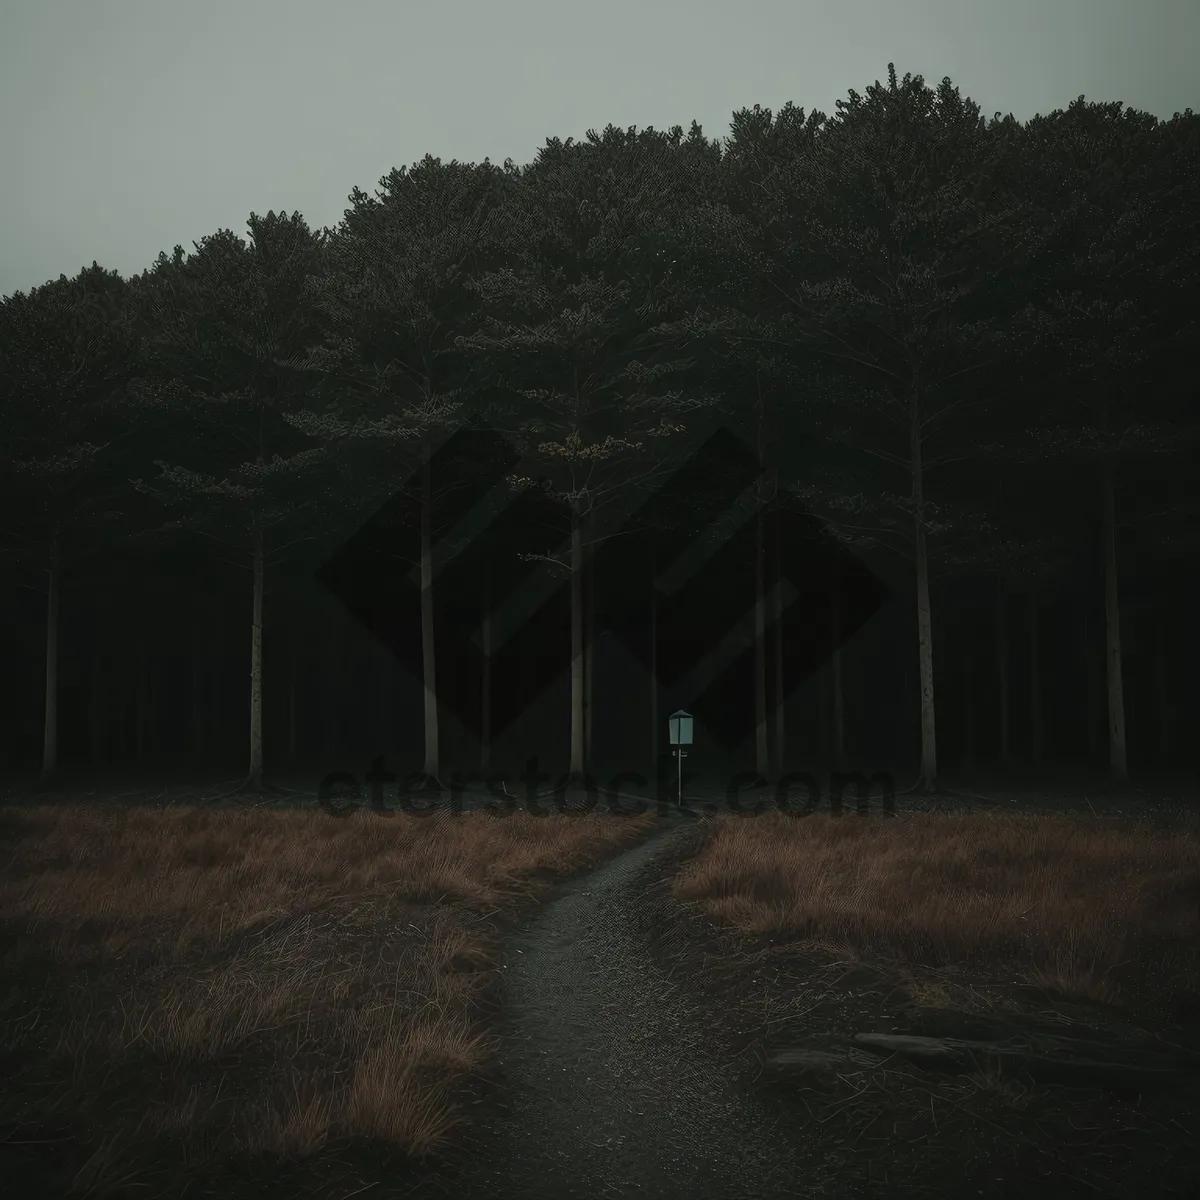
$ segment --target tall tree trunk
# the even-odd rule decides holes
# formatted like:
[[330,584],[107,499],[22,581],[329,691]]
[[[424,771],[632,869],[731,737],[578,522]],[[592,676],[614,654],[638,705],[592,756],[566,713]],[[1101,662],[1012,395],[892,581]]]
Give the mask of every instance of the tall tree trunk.
[[378,660],[378,684],[376,730],[378,753],[386,758],[391,746],[391,736],[393,728],[391,721],[392,713],[391,697],[393,676],[392,672],[393,658],[390,646],[385,645],[380,648]]
[[253,560],[253,599],[250,686],[250,721],[249,768],[246,785],[250,791],[263,791],[262,682],[262,620],[264,565],[263,531],[257,528],[254,535]]
[[492,697],[491,662],[492,642],[491,587],[491,561],[485,561],[484,568],[483,603],[483,616],[481,634],[482,650],[481,717],[481,737],[480,770],[485,773],[490,770]]
[[831,632],[833,640],[833,650],[829,662],[832,684],[833,761],[835,770],[844,771],[846,767],[844,707],[841,640],[842,634],[841,611],[841,567],[839,563],[834,566],[831,621]]
[[933,790],[937,784],[937,757],[932,633],[926,531],[924,518],[922,444],[919,396],[914,383],[911,408],[910,451],[912,467],[913,498],[915,506],[916,577],[921,709],[921,760],[917,788]]
[[[911,675],[909,663],[905,662],[902,668],[903,676],[902,690],[903,706],[903,728],[907,734],[912,724],[912,717],[916,715],[918,727],[920,723],[920,700],[919,693],[914,699],[911,688]],[[904,741],[904,752],[908,753],[907,735]],[[918,664],[918,681],[919,679],[919,662]]]
[[774,624],[775,631],[774,642],[775,653],[774,674],[775,744],[775,781],[781,780],[786,768],[784,650],[784,609],[782,595],[784,572],[782,539],[783,535],[782,511],[779,499],[778,467],[774,473],[774,520],[775,564],[774,577],[775,589]]
[[121,660],[122,689],[117,758],[124,768],[135,759],[137,712],[136,655],[129,645],[130,639],[126,638],[129,656]]
[[[755,600],[754,619],[754,679],[755,727],[755,758],[756,774],[759,780],[765,782],[770,772],[768,749],[768,724],[766,700],[765,592],[765,536],[763,508],[763,487],[761,473],[757,485],[755,521],[755,552],[754,575]],[[762,471],[764,451],[762,402],[760,393],[758,416],[758,465]]]
[[190,624],[190,636],[191,646],[189,674],[188,709],[188,750],[191,763],[198,764],[203,758],[205,749],[203,723],[206,668],[207,631],[201,623],[197,613],[192,612]]
[[213,617],[213,627],[209,630],[203,676],[204,691],[201,728],[206,758],[210,760],[219,758],[225,751],[223,739],[224,728],[222,718],[224,710],[222,703],[225,680],[224,676],[225,664],[223,649],[227,642],[225,635],[225,617],[223,612],[218,610]]
[[1003,576],[998,573],[996,580],[996,607],[995,611],[996,629],[996,664],[998,689],[1000,757],[1001,767],[1006,771],[1012,766],[1009,684],[1010,686],[1007,607],[1007,595]]
[[340,613],[334,612],[327,617],[326,664],[324,678],[319,681],[319,687],[326,700],[324,711],[324,741],[325,752],[331,761],[340,757],[343,751],[341,740],[341,715],[343,673],[342,669],[343,619]]
[[48,574],[45,663],[44,722],[42,764],[39,786],[46,789],[54,788],[58,781],[58,670],[59,648],[59,614],[61,571],[60,549],[56,538],[51,546]]
[[109,700],[107,682],[107,660],[97,648],[92,655],[89,688],[89,760],[93,767],[108,761],[109,713]]
[[963,695],[964,737],[963,759],[964,775],[970,778],[974,773],[977,759],[978,733],[976,680],[976,645],[972,628],[970,644],[963,656],[962,667]]
[[1102,665],[1096,652],[1094,631],[1091,613],[1085,609],[1082,625],[1082,647],[1084,658],[1086,693],[1086,716],[1087,748],[1090,764],[1095,765],[1100,757],[1105,705],[1103,693],[1103,680]]
[[582,607],[583,599],[583,581],[582,577],[583,557],[580,513],[572,500],[571,525],[570,601],[571,607],[571,661],[570,674],[571,696],[570,729],[570,774],[573,781],[581,781],[585,776],[584,717],[585,692]]
[[136,698],[136,730],[135,753],[140,768],[144,765],[147,748],[147,739],[151,698],[150,645],[147,635],[143,632],[139,640],[138,671]]
[[1106,456],[1103,466],[1105,561],[1107,707],[1110,776],[1115,782],[1124,784],[1129,782],[1123,691],[1118,572],[1116,553],[1115,512],[1115,489],[1112,458]]
[[657,555],[652,549],[650,563],[649,630],[649,678],[652,769],[656,779],[659,763],[659,694],[657,668],[657,598],[656,573]]
[[431,530],[432,487],[431,472],[431,448],[428,438],[422,438],[422,480],[420,518],[421,588],[421,623],[424,684],[424,786],[439,791],[444,790],[440,778],[439,729],[436,673]]
[[288,682],[287,723],[287,760],[290,767],[294,768],[298,759],[298,702],[300,667],[300,647],[302,643],[301,614],[298,606],[294,600],[289,607],[289,614],[287,624]]
[[822,767],[829,766],[836,769],[831,748],[833,737],[831,730],[831,699],[832,677],[831,664],[827,661],[821,665],[816,674],[816,700],[817,706],[816,719],[818,754],[818,759]]
[[755,595],[754,656],[755,751],[756,774],[760,780],[766,781],[770,772],[768,748],[768,720],[766,695],[765,599],[763,518],[761,508],[756,515]]
[[595,585],[594,577],[595,563],[594,555],[589,551],[584,571],[586,586],[585,604],[586,626],[585,661],[584,667],[585,681],[585,747],[584,751],[585,767],[589,773],[594,769],[594,718],[595,696],[594,671],[595,629],[595,615],[594,611]]
[[1029,616],[1030,691],[1030,712],[1032,759],[1035,766],[1041,766],[1044,752],[1044,734],[1043,721],[1041,643],[1040,630],[1041,609],[1036,593],[1030,595]]
[[1168,647],[1168,628],[1167,615],[1163,614],[1155,623],[1154,677],[1155,709],[1157,716],[1157,757],[1160,767],[1168,767],[1170,763],[1174,714],[1171,699],[1170,677],[1167,651]]
[[298,756],[297,725],[298,657],[295,635],[295,627],[293,623],[293,639],[289,651],[288,733],[288,761],[294,767]]

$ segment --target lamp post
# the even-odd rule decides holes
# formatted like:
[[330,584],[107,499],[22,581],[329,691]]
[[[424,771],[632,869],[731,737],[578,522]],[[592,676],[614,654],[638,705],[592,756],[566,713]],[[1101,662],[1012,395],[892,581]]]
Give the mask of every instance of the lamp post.
[[669,717],[669,736],[670,744],[675,747],[674,752],[678,760],[677,777],[677,802],[682,808],[682,759],[686,754],[682,747],[693,743],[693,719],[692,715],[682,710],[678,710]]

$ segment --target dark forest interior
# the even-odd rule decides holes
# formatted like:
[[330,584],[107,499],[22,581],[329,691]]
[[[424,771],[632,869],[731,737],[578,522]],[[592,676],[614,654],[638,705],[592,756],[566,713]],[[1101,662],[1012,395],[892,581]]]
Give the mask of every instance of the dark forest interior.
[[[164,553],[64,573],[60,614],[59,743],[62,766],[77,771],[232,774],[244,766],[249,717],[247,576],[199,550],[199,563]],[[999,709],[998,586],[994,577],[954,580],[936,595],[940,755],[955,779],[1007,775],[1033,782],[1076,767],[1094,779],[1108,766],[1100,567],[1096,546],[1086,546],[1073,573],[1052,585],[1008,590],[1004,596],[1009,709],[1006,764]],[[275,579],[264,597],[264,740],[268,763],[289,773],[362,772],[377,753],[400,773],[421,765],[421,683],[311,576]],[[1135,576],[1136,546],[1130,546],[1122,595],[1122,645],[1130,769],[1136,775],[1190,772],[1197,703],[1183,666],[1195,658],[1195,623],[1189,619],[1196,575],[1149,562]],[[849,641],[842,656],[847,764],[910,775],[919,745],[913,600],[891,594]],[[7,599],[4,638],[9,766],[27,774],[42,761],[45,601],[29,589],[13,589]],[[649,675],[629,653],[599,657],[594,764],[602,779],[626,769],[648,774],[653,755]],[[494,743],[490,766],[519,773],[532,755],[552,771],[564,767],[569,715],[569,599],[560,593],[550,611],[561,636],[547,639],[541,654],[558,677]],[[834,769],[830,670],[824,663],[790,685],[785,717],[787,769]],[[480,769],[480,729],[447,721],[443,754],[453,770]],[[493,704],[537,688],[517,662],[492,667]],[[472,678],[450,669],[444,677],[457,711],[481,711],[481,671]],[[483,619],[480,609],[439,626],[439,649],[448,661]],[[753,697],[753,656],[746,650],[735,678],[742,697]],[[662,689],[660,748],[666,741],[666,714],[694,702]],[[706,747],[701,732],[689,770],[711,759],[725,765],[724,746]],[[730,756],[736,769],[754,766],[748,738]],[[419,612],[396,613],[396,626],[419,631]],[[1035,662],[1040,682],[1040,730],[1031,694]],[[741,581],[747,608],[753,604],[753,577],[747,569]]]

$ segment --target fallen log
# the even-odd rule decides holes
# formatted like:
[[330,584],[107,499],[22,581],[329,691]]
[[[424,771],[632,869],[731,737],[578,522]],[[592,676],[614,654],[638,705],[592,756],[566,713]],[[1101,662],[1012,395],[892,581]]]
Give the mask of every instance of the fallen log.
[[[1082,1043],[1076,1042],[1060,1054],[1046,1053],[1044,1045],[1036,1052],[1027,1045],[948,1038],[936,1038],[911,1035],[855,1034],[851,1045],[878,1055],[901,1055],[918,1065],[932,1069],[962,1072],[978,1070],[987,1065],[1000,1065],[1018,1070],[1041,1082],[1074,1086],[1091,1085],[1111,1090],[1138,1091],[1175,1086],[1187,1081],[1189,1073],[1180,1063],[1149,1056],[1143,1061],[1111,1061],[1081,1056]],[[775,1055],[775,1065],[787,1065],[787,1051]],[[1104,1047],[1095,1046],[1088,1049],[1103,1052]]]

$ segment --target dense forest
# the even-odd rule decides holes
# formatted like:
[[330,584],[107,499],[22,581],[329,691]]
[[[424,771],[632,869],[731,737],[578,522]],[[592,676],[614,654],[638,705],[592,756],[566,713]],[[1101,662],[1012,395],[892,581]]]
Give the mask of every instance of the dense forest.
[[[0,552],[3,556],[2,737],[11,770],[40,771],[43,788],[109,771],[244,772],[250,792],[295,769],[362,771],[376,754],[435,785],[457,771],[522,768],[531,755],[577,776],[646,770],[666,756],[666,717],[679,706],[697,715],[697,763],[712,754],[772,780],[788,769],[845,767],[915,773],[923,789],[975,774],[1103,768],[1121,786],[1139,771],[1185,770],[1195,722],[1196,467],[1200,278],[1200,119],[1190,110],[1165,121],[1116,103],[1084,102],[1029,120],[988,118],[947,79],[935,88],[889,67],[888,81],[848,95],[831,118],[791,106],[735,112],[730,138],[610,127],[580,143],[550,139],[530,166],[423,162],[387,174],[374,196],[355,189],[338,227],[314,232],[297,212],[249,216],[247,239],[221,229],[128,279],[98,265],[3,299],[0,309]],[[672,585],[664,576],[688,554],[696,560]]]

